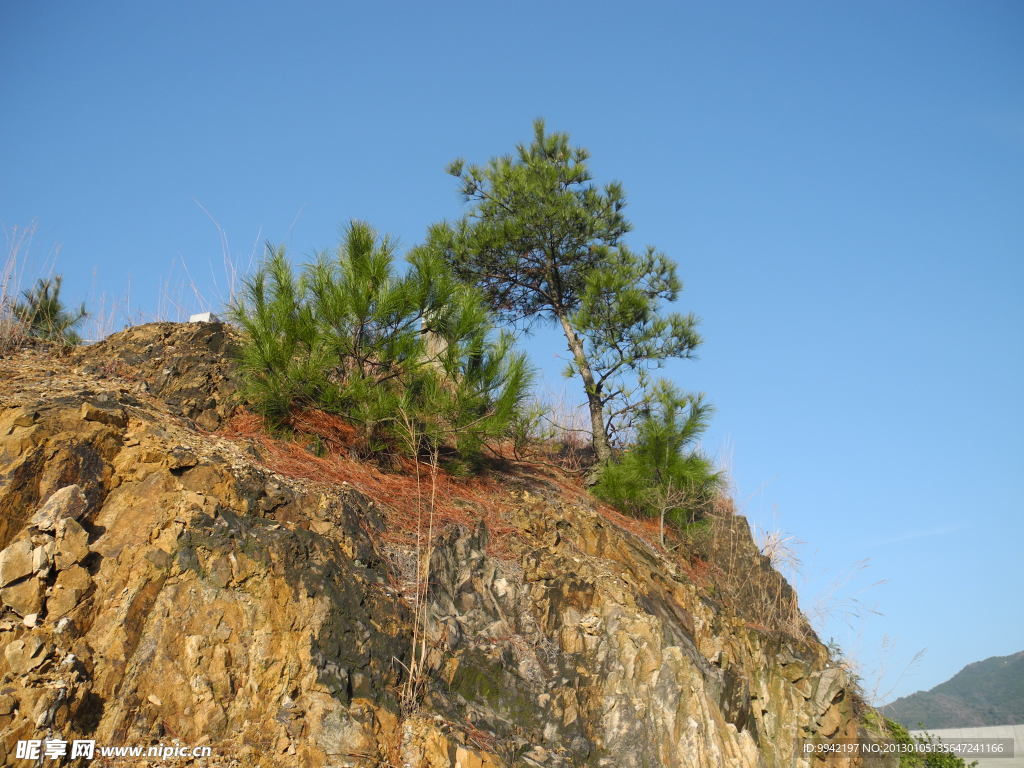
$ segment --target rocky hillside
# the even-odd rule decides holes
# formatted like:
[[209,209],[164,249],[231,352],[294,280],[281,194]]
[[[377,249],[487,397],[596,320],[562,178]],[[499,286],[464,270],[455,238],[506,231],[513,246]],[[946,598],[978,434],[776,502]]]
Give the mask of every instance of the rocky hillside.
[[[458,502],[463,521],[438,525],[419,645],[426,659],[411,696],[407,683],[414,626],[411,537],[402,533],[396,497],[354,470],[349,484],[304,470],[322,460],[310,453],[286,473],[270,438],[245,438],[225,426],[232,409],[231,332],[222,325],[155,324],[131,329],[74,353],[30,348],[0,361],[0,764],[30,765],[14,755],[19,739],[93,739],[97,745],[206,745],[211,756],[177,759],[177,764],[259,766],[390,766],[472,768],[515,766],[693,767],[809,765],[798,749],[803,739],[867,739],[860,700],[796,611],[794,594],[752,543],[745,520],[724,511],[699,551],[668,554],[644,539],[643,531],[599,507],[557,474],[514,465],[492,472],[488,494]],[[116,764],[98,755],[88,765]]]

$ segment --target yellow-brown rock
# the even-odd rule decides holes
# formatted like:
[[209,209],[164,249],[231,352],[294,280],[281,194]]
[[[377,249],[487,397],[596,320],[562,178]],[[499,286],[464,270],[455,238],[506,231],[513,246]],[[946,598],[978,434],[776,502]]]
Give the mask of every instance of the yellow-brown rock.
[[31,634],[26,638],[21,638],[13,640],[4,647],[4,656],[9,670],[16,675],[23,675],[42,664],[48,654],[46,645],[40,637]]
[[[485,525],[442,530],[432,545],[425,622],[417,635],[426,656],[414,697],[402,696],[412,659],[411,552],[386,542],[379,505],[349,485],[324,485],[272,473],[249,445],[210,434],[233,408],[232,330],[218,324],[162,324],[136,327],[70,355],[33,347],[0,362],[0,581],[8,612],[0,617],[0,762],[11,761],[18,738],[94,739],[98,745],[207,744],[214,753],[190,764],[212,766],[495,768],[517,766],[810,768],[797,748],[805,739],[870,738],[859,715],[861,704],[849,680],[802,620],[792,590],[757,552],[742,518],[727,516],[709,550],[730,582],[717,596],[684,563],[612,523],[579,494],[570,500],[557,484],[510,473],[503,502],[508,533],[496,557]],[[39,614],[31,628],[20,617]]]
[[33,547],[30,539],[24,538],[13,542],[0,553],[0,587],[5,587],[32,574],[34,570],[33,563]]
[[79,485],[72,484],[61,488],[53,493],[42,506],[29,520],[29,525],[36,530],[44,532],[52,532],[62,520],[69,518],[74,519],[79,517],[86,511],[87,501]]
[[43,588],[41,581],[35,578],[28,578],[0,589],[0,602],[21,617],[36,614],[42,609]]
[[80,562],[89,554],[88,539],[88,534],[78,521],[72,518],[65,518],[58,523],[53,557],[55,566],[58,570],[62,570]]
[[85,569],[77,565],[72,565],[59,573],[46,601],[47,617],[51,619],[59,619],[76,607],[87,592],[91,584],[91,577]]

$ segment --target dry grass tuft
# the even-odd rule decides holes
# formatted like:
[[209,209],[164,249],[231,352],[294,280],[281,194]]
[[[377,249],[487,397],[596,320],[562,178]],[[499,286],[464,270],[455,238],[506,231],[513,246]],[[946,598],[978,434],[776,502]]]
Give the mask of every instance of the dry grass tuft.
[[762,536],[757,537],[761,554],[767,557],[776,570],[792,578],[799,572],[801,561],[798,554],[798,549],[804,542],[779,530],[766,531]]
[[564,390],[556,394],[549,391],[546,395],[535,398],[532,406],[536,415],[536,422],[532,425],[525,450],[516,454],[516,459],[533,464],[548,464],[560,470],[574,474],[581,474],[592,466],[594,457],[589,419],[581,404],[572,404]]
[[14,315],[14,306],[17,300],[25,257],[38,226],[34,222],[27,226],[4,228],[4,234],[6,242],[4,261],[0,268],[0,355],[7,354],[20,348],[30,341],[29,329]]
[[23,347],[30,342],[30,336],[25,327],[13,314],[5,301],[0,298],[0,356],[13,352]]

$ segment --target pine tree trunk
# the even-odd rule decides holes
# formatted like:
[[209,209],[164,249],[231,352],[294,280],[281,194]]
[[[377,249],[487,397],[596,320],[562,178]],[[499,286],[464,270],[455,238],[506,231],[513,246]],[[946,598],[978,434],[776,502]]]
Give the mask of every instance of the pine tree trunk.
[[588,403],[593,437],[592,442],[596,457],[598,468],[611,459],[611,448],[604,422],[603,406],[601,402],[600,392],[596,384],[592,370],[584,352],[583,345],[576,331],[566,317],[560,315],[559,319],[566,337],[570,351],[573,355],[575,364],[584,382]]

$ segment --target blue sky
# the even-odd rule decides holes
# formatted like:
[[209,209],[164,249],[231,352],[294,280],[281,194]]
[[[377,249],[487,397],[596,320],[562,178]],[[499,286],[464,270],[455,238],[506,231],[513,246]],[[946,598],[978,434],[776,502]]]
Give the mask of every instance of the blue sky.
[[[50,266],[64,275],[66,296],[140,320],[203,309],[189,282],[214,306],[226,289],[218,221],[239,266],[263,240],[286,243],[297,262],[334,243],[344,221],[362,217],[412,247],[432,221],[460,214],[455,183],[442,169],[455,156],[481,162],[527,139],[537,115],[591,150],[595,178],[625,183],[635,245],[654,244],[676,260],[687,288],[678,305],[703,317],[700,360],[669,365],[668,374],[686,388],[705,391],[718,409],[706,446],[730,464],[741,509],[760,530],[780,529],[802,541],[797,586],[824,637],[834,636],[862,666],[867,687],[885,698],[934,686],[971,661],[1024,649],[1021,570],[1024,410],[1020,397],[1024,350],[1024,6],[1018,2],[582,3],[179,3],[0,4],[0,223],[7,227],[38,223],[26,279]],[[537,333],[529,349],[557,389],[561,343],[553,330]]]

